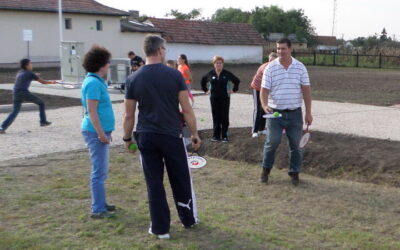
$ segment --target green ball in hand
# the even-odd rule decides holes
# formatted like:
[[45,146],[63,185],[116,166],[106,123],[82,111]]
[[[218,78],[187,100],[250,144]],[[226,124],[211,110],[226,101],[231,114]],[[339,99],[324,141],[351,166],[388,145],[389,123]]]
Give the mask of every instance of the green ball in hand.
[[273,115],[273,117],[277,118],[280,117],[280,113],[278,112],[274,112]]
[[128,148],[130,149],[128,150],[135,152],[138,148],[137,144],[133,143],[131,144],[130,144]]

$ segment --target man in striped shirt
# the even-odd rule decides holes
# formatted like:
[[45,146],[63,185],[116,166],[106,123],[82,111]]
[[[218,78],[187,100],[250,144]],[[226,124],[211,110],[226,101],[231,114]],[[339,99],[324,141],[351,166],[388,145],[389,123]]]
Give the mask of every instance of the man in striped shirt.
[[303,126],[302,103],[304,98],[305,108],[305,119],[306,124],[311,125],[313,118],[311,112],[311,90],[308,72],[303,64],[291,56],[291,40],[284,38],[277,41],[277,52],[279,58],[271,62],[265,69],[262,82],[262,87],[260,95],[262,107],[266,113],[278,112],[282,114],[282,117],[267,120],[268,132],[264,148],[264,155],[262,165],[262,169],[261,182],[267,183],[269,175],[274,163],[276,150],[281,142],[282,130],[285,129],[289,143],[290,151],[289,155],[290,159],[289,175],[294,185],[299,184],[299,174],[303,156],[302,151],[299,146],[302,134]]

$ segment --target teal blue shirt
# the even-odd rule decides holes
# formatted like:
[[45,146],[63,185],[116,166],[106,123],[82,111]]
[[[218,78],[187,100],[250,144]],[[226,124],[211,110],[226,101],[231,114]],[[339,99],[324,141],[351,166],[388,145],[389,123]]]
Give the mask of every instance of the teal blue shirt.
[[81,128],[84,131],[96,132],[90,119],[87,108],[87,100],[97,100],[98,102],[97,112],[104,132],[110,132],[115,130],[115,118],[113,109],[109,94],[107,89],[107,85],[105,81],[98,75],[94,73],[88,73],[83,83],[81,93],[81,100],[84,110],[84,116],[82,121]]

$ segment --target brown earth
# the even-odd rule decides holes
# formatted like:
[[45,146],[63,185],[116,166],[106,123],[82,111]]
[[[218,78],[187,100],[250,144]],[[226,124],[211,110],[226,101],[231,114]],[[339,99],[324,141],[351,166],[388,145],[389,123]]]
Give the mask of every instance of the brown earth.
[[[53,109],[60,108],[64,107],[77,106],[81,105],[80,99],[75,98],[71,98],[59,96],[48,95],[40,94],[36,94],[35,92],[35,95],[42,99],[45,103],[46,104],[46,108]],[[12,104],[12,91],[10,90],[4,90],[0,89],[0,105],[7,104]]]
[[[304,150],[304,159],[302,171],[306,173],[324,178],[333,178],[400,187],[400,178],[399,159],[398,155],[393,152],[400,152],[400,142],[359,137],[350,135],[327,133],[316,131],[312,131],[311,140]],[[232,128],[231,131],[230,144],[210,142],[211,134],[211,130],[201,131],[201,137],[204,138],[202,148],[199,152],[200,155],[205,155],[222,159],[249,163],[254,164],[261,164],[262,154],[265,137],[251,138],[251,128]],[[286,137],[283,136],[282,143],[277,152],[275,167],[282,169],[288,169],[288,146]]]

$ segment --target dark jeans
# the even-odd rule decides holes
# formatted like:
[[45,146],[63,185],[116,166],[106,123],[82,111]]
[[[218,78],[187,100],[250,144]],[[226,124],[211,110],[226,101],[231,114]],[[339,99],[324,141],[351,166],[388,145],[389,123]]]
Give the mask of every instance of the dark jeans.
[[43,101],[38,97],[29,92],[15,92],[13,95],[13,110],[9,115],[6,120],[2,123],[1,127],[5,130],[11,125],[17,116],[20,111],[23,102],[31,102],[36,104],[39,106],[40,116],[40,123],[42,124],[46,122],[45,105]]
[[253,89],[254,108],[253,117],[253,133],[257,133],[257,132],[265,130],[266,123],[266,119],[262,117],[265,115],[265,112],[261,106],[260,95],[260,91]]
[[197,222],[197,211],[195,195],[192,184],[191,173],[188,164],[186,149],[182,138],[177,138],[172,136],[152,133],[137,133],[136,138],[141,157],[141,160],[147,185],[151,222],[151,231],[155,234],[165,234],[169,232],[170,226],[170,212],[163,182],[164,178],[164,164],[167,171],[177,211],[182,224],[186,226],[191,226]]
[[296,173],[300,172],[300,168],[302,163],[303,156],[302,151],[299,146],[300,141],[302,136],[303,125],[302,110],[298,108],[298,110],[290,112],[282,112],[282,117],[278,118],[271,119],[267,119],[267,125],[268,131],[267,136],[264,147],[264,155],[262,165],[263,168],[272,169],[275,158],[275,153],[281,141],[282,134],[282,130],[285,129],[289,144],[290,151],[289,152],[290,164],[289,169],[289,173]]
[[229,96],[228,98],[219,98],[211,97],[210,99],[212,112],[213,120],[213,137],[219,138],[220,139],[222,134],[222,138],[226,137],[228,136],[229,120],[230,100]]

